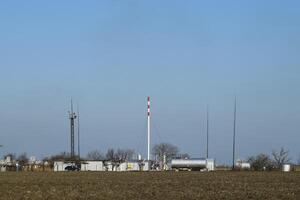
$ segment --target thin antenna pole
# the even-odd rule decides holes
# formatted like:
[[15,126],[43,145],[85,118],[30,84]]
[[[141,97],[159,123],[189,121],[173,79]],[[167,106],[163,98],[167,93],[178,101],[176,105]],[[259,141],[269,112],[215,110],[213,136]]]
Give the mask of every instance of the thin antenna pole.
[[77,128],[78,142],[78,157],[80,160],[80,119],[79,110],[79,106],[77,106],[77,116],[78,114],[77,123]]
[[151,138],[151,134],[150,121],[150,97],[148,97],[147,106],[147,120],[148,124],[147,133],[148,139],[147,154],[147,158],[149,162],[150,160],[150,147],[151,149],[150,145],[151,146],[150,142]]
[[71,158],[75,157],[74,156],[74,121],[73,112],[74,114],[73,109],[73,101],[71,98],[71,114],[70,118],[71,122],[70,127],[71,125]]
[[74,130],[75,124],[74,120],[76,119],[76,116],[74,112],[73,111],[73,102],[71,98],[71,111],[69,113],[70,124],[70,128],[71,144],[71,158],[73,159],[75,154],[74,145]]
[[73,113],[73,100],[71,98],[71,113]]
[[233,170],[235,167],[235,152],[236,146],[235,148],[236,143],[235,145],[236,141],[236,113],[237,107],[236,109],[237,105],[237,100],[235,96],[234,109],[234,120],[233,135],[233,151],[232,166]]
[[206,140],[207,138],[206,145],[206,157],[208,160],[209,154],[209,108],[207,104],[207,121],[206,128],[207,126],[207,131]]

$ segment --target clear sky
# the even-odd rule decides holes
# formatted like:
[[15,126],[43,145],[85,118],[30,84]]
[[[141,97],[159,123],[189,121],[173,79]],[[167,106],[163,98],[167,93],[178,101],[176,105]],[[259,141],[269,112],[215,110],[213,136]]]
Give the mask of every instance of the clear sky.
[[82,142],[82,155],[91,150],[99,149],[103,152],[110,147],[133,148],[145,155],[146,151],[146,98],[149,94],[152,98],[153,132],[153,143],[169,142],[178,146],[182,152],[186,152],[195,157],[205,156],[205,117],[206,105],[209,104],[211,125],[210,136],[210,155],[220,163],[231,163],[234,95],[238,98],[237,115],[237,158],[246,158],[250,155],[262,152],[268,153],[282,146],[290,150],[292,158],[296,161],[299,155],[300,127],[300,22],[299,1],[259,0],[239,1],[159,0],[143,1],[139,0],[67,1],[54,0],[50,1],[0,1],[0,142],[5,146],[0,149],[0,155],[10,152],[20,153],[25,152],[39,157],[70,150],[68,113],[71,96],[80,109]]

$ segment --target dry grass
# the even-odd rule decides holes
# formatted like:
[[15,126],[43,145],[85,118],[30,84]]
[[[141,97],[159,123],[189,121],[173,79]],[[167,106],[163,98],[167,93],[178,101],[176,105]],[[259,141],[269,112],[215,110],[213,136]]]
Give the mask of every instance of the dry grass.
[[48,172],[34,172],[36,173],[22,172],[19,173],[11,172],[0,173],[0,198],[8,200],[27,199],[108,199],[176,199],[270,199],[274,200],[278,199],[293,200],[300,199],[300,173],[262,172],[216,172],[210,173],[188,172],[177,172],[126,173],[98,172],[100,173],[86,172],[64,172],[60,173]]

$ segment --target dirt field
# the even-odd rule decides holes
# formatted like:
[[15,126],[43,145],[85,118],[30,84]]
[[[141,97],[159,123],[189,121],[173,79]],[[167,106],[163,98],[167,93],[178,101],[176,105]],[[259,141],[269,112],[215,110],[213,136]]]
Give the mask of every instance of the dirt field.
[[0,173],[0,199],[34,199],[108,199],[112,200],[117,199],[207,199],[215,199],[219,200],[224,199],[270,199],[274,200],[278,199],[293,200],[300,200],[300,173],[260,172],[217,172],[209,173],[187,172],[167,172],[163,173],[157,172],[145,173],[110,173],[104,172],[100,173],[84,172],[68,172],[56,173],[52,172],[48,173],[38,172],[33,173],[25,172],[9,172],[5,173]]

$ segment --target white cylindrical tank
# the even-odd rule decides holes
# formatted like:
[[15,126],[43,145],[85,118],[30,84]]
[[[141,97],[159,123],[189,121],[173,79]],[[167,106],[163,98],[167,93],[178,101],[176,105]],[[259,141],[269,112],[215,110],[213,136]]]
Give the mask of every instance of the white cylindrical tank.
[[206,164],[206,159],[173,159],[171,162],[172,169],[173,168],[205,168],[207,163]]
[[291,165],[289,164],[284,164],[282,168],[282,171],[285,172],[290,172],[291,170]]

